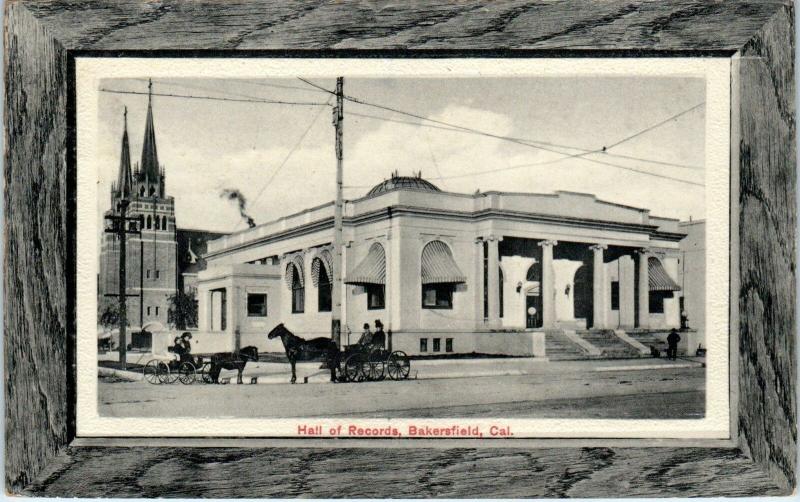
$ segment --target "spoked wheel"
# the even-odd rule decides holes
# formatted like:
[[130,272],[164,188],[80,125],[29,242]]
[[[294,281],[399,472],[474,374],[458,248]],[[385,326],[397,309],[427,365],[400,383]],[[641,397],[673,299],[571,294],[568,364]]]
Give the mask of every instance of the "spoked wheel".
[[346,379],[350,382],[357,382],[362,381],[364,377],[362,369],[363,363],[363,355],[356,353],[351,355],[345,360],[344,373]]
[[169,366],[162,361],[157,361],[157,368],[156,372],[159,383],[164,384],[169,384],[175,381],[171,379]]
[[203,382],[207,384],[211,384],[213,383],[213,379],[210,373],[211,367],[210,363],[206,363],[202,366],[201,371],[201,378]]
[[368,379],[372,381],[379,381],[385,379],[385,357],[383,351],[374,348],[369,354],[367,367],[368,375]]
[[159,373],[161,382],[165,384],[174,384],[178,379],[178,369],[174,366],[168,365],[162,362],[162,368]]
[[387,363],[387,368],[389,376],[392,380],[403,380],[408,378],[410,371],[410,361],[407,355],[401,351],[395,351],[390,354]]
[[177,376],[181,383],[185,385],[189,385],[195,382],[196,374],[196,370],[195,366],[190,362],[186,361],[181,363],[178,369]]
[[144,379],[151,384],[160,384],[159,371],[160,370],[159,365],[164,364],[160,361],[156,360],[151,360],[144,366],[143,371]]

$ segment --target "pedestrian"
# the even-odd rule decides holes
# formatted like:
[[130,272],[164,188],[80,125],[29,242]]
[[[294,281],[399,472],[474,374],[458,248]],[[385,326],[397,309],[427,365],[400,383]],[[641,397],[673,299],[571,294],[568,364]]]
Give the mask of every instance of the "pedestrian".
[[676,360],[677,356],[677,347],[678,343],[681,339],[676,329],[673,328],[667,338],[668,348],[667,353],[668,359]]
[[378,319],[379,320],[375,320],[375,326],[376,330],[372,338],[372,344],[382,349],[385,347],[385,342],[386,336],[384,331],[382,322]]
[[363,330],[362,334],[357,343],[357,345],[363,346],[371,344],[373,336],[370,327],[369,323],[364,323]]

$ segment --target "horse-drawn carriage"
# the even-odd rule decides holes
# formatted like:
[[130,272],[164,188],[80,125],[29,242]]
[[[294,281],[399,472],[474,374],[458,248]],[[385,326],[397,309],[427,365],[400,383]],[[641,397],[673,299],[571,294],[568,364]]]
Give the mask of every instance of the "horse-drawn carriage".
[[366,345],[355,344],[345,347],[339,361],[339,369],[340,381],[349,382],[374,381],[384,380],[387,376],[392,380],[403,380],[408,378],[410,371],[410,361],[407,355],[401,351],[388,351],[381,345],[370,344]]
[[384,348],[383,340],[369,344],[357,344],[346,346],[342,352],[331,338],[322,337],[306,340],[295,335],[281,323],[268,334],[268,339],[281,338],[292,372],[290,383],[295,383],[296,379],[295,363],[303,357],[324,357],[326,367],[330,370],[332,382],[355,382],[384,380],[387,375],[393,380],[407,379],[410,372],[410,360],[403,351],[389,351]]
[[258,351],[256,347],[250,346],[235,352],[193,356],[189,353],[172,350],[168,355],[155,358],[151,360],[143,367],[144,379],[151,384],[172,384],[178,381],[187,386],[197,381],[210,384],[219,382],[219,376],[222,369],[238,371],[237,383],[242,383],[242,373],[247,361],[258,361]]
[[210,361],[201,356],[187,358],[178,356],[175,354],[169,354],[168,356],[158,357],[147,362],[143,369],[144,379],[151,384],[173,384],[179,381],[183,384],[189,385],[197,381],[201,381],[205,383],[213,383],[210,375],[211,365]]

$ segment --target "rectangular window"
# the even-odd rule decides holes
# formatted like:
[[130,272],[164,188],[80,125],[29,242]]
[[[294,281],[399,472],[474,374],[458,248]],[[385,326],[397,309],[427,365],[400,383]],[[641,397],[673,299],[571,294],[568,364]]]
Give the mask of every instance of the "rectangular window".
[[611,311],[619,311],[619,281],[611,281]]
[[452,309],[453,305],[453,291],[456,285],[447,283],[449,284],[430,284],[422,286],[422,308],[433,309]]
[[292,289],[292,313],[304,313],[304,288],[300,287]]
[[420,338],[420,352],[427,352],[428,350],[428,339],[426,338]]
[[151,314],[151,308],[149,305],[147,308],[147,315],[150,316]]
[[367,305],[369,310],[379,310],[385,308],[385,285],[371,284],[366,286],[367,298]]
[[267,317],[267,294],[247,294],[247,313],[248,317]]
[[158,316],[159,314],[159,308],[157,305],[155,308],[155,315]]
[[150,269],[147,269],[146,274],[146,278],[149,279],[150,277]]
[[155,278],[158,279],[160,278],[160,272],[161,271],[157,270],[155,272]]
[[453,338],[446,338],[445,341],[445,351],[449,353],[453,353]]
[[433,338],[433,352],[440,352],[441,350],[441,339],[439,338]]
[[650,292],[649,297],[649,313],[662,314],[664,313],[664,295],[659,292]]
[[318,312],[332,312],[332,284],[328,282],[324,282],[320,281],[318,288]]

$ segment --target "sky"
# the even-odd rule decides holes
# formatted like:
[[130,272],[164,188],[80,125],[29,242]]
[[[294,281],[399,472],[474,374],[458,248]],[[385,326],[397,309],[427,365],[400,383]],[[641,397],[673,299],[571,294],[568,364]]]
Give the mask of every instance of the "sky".
[[[705,147],[705,81],[699,78],[655,77],[589,77],[383,78],[345,78],[345,94],[369,102],[494,135],[536,141],[539,149],[484,135],[441,129],[437,124],[345,100],[343,144],[345,199],[356,199],[396,171],[405,176],[421,171],[422,176],[445,191],[472,193],[479,190],[549,193],[559,190],[592,193],[602,200],[649,209],[653,215],[683,219],[705,217],[704,167]],[[235,203],[220,196],[223,189],[239,189],[248,200],[247,210],[259,224],[335,199],[335,162],[332,108],[323,105],[334,97],[295,79],[194,79],[153,79],[153,93],[315,103],[311,105],[255,103],[153,96],[153,109],[159,159],[166,171],[166,192],[175,198],[178,227],[230,232],[246,228]],[[109,192],[119,168],[124,106],[128,107],[128,127],[132,162],[140,162],[148,96],[100,92],[98,152],[100,156],[98,222],[110,205]],[[147,93],[146,79],[104,79],[101,89]],[[322,87],[334,89],[333,78],[313,80]],[[574,157],[578,153],[610,146],[606,152]]]

